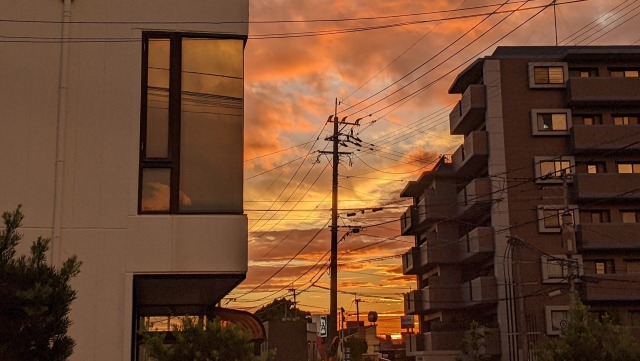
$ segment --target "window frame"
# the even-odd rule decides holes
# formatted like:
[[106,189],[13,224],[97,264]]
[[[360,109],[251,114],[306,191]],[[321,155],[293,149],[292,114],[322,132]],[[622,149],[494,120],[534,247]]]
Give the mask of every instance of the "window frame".
[[572,156],[534,156],[534,168],[535,182],[538,184],[548,184],[561,183],[563,182],[562,177],[549,177],[545,179],[542,178],[542,163],[549,162],[569,162],[569,171],[567,179],[567,182],[571,183],[573,180],[575,172],[575,158]]
[[[621,209],[619,210],[620,216],[620,222],[623,224],[636,224],[640,223],[640,210],[634,209]],[[626,222],[625,219],[625,214],[633,215],[636,221],[632,222]]]
[[[616,173],[619,174],[640,174],[640,162],[627,162],[621,161],[623,162],[616,162]],[[631,172],[621,172],[620,170],[620,166],[630,166],[631,168]]]
[[[614,125],[623,126],[628,126],[639,125],[639,116],[635,114],[611,114],[611,119]],[[620,118],[621,122],[620,123],[616,122],[616,118]]]
[[[615,78],[638,78],[640,75],[640,68],[630,67],[632,68],[608,68],[609,74],[610,77]],[[635,72],[635,75],[630,74]],[[619,73],[621,74],[616,74]]]
[[[615,274],[615,260],[613,259],[597,259],[592,261],[594,265],[594,274],[599,275]],[[602,273],[598,273],[598,266],[600,263],[603,267],[603,272]]]
[[[586,221],[580,221],[583,223],[596,224],[611,223],[611,214],[610,210],[606,209],[582,209],[580,212],[580,216]],[[596,222],[594,222],[594,215],[600,219]]]
[[[562,136],[569,135],[572,125],[572,116],[571,109],[531,109],[531,116],[532,134],[535,136],[551,136],[558,135]],[[538,117],[546,114],[551,114],[552,116],[556,114],[564,114],[565,118],[566,130],[561,130],[552,129],[546,130],[540,129],[540,123]]]
[[[538,226],[538,233],[562,233],[562,214],[564,211],[564,205],[538,205],[536,211]],[[544,216],[545,211],[557,211],[558,215],[559,227],[547,227],[545,224],[545,219],[548,218]],[[574,228],[580,224],[580,217],[579,210],[577,205],[569,205],[569,210],[573,215],[573,223]]]
[[545,306],[545,317],[546,333],[547,335],[560,336],[562,333],[562,329],[554,330],[553,326],[552,315],[555,312],[562,312],[567,314],[566,320],[568,321],[569,311],[569,306]]
[[[197,38],[201,39],[242,40],[245,48],[248,37],[243,35],[196,32],[162,31],[143,31],[141,45],[141,81],[139,150],[137,215],[168,214],[174,215],[213,214],[242,214],[243,212],[197,211],[179,211],[180,193],[180,158],[182,105],[181,101],[182,79],[181,69],[182,61],[182,39]],[[168,133],[167,158],[160,158],[146,157],[148,110],[148,96],[149,42],[153,39],[165,39],[169,41],[169,66]],[[169,210],[142,210],[143,190],[143,173],[145,169],[170,169],[169,198]]]
[[[567,62],[532,62],[528,64],[529,82],[529,88],[534,89],[547,89],[562,88],[566,88],[566,83],[568,79],[569,71]],[[553,68],[562,68],[563,79],[563,83],[536,83],[535,78],[535,69],[540,67]]]
[[[573,114],[572,117],[572,121],[573,123],[587,126],[592,126],[601,125],[603,124],[602,119],[602,115],[600,114]],[[590,124],[588,124],[584,121],[587,119],[592,119]],[[580,120],[577,123],[576,120]]]
[[[547,284],[569,283],[569,265],[568,258],[566,254],[555,254],[553,255],[544,255],[540,256],[541,265],[541,269],[542,283]],[[551,262],[559,262],[560,264],[562,275],[561,277],[549,277],[549,271],[547,265]],[[583,259],[581,255],[573,255],[572,259],[576,261],[578,265],[578,274],[574,275],[576,277],[584,275],[584,268]]]

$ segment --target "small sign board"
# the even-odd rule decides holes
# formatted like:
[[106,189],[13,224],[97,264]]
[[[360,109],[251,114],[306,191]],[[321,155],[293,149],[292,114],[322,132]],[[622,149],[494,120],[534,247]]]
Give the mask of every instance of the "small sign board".
[[407,315],[401,317],[401,328],[406,329],[412,329],[415,327],[414,324],[414,319],[413,315]]
[[349,361],[351,360],[350,353],[350,349],[349,347],[345,347],[344,352],[344,361]]
[[327,337],[328,335],[327,315],[321,315],[320,318],[319,330],[318,333],[320,337]]

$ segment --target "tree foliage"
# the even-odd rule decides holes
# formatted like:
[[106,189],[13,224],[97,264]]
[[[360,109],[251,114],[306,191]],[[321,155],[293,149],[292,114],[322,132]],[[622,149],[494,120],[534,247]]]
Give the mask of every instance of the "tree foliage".
[[459,346],[460,349],[463,355],[456,357],[456,361],[484,361],[491,360],[491,356],[484,353],[486,342],[482,327],[478,322],[474,321],[470,325],[470,329],[465,334]]
[[365,339],[361,337],[350,337],[345,340],[344,346],[350,348],[350,356],[352,361],[361,361],[363,358],[363,354],[367,353],[368,345]]
[[275,299],[270,303],[262,307],[254,313],[263,322],[275,320],[280,320],[285,318],[294,319],[292,318],[304,319],[310,322],[311,314],[308,312],[293,308],[293,302],[284,298]]
[[536,345],[535,350],[539,361],[635,361],[640,360],[640,346],[635,338],[629,332],[628,328],[615,324],[610,316],[604,313],[603,317],[590,313],[588,308],[576,298],[569,311],[569,318],[567,327],[563,331],[563,336],[554,338],[548,338]]
[[189,317],[183,317],[179,326],[171,332],[171,342],[166,343],[166,334],[161,332],[142,332],[149,355],[159,361],[253,361],[253,344],[249,337],[233,325],[225,325],[217,318],[206,323],[206,328]]
[[2,361],[31,361],[35,360],[58,361],[67,360],[72,353],[75,341],[66,334],[71,323],[68,317],[71,303],[76,297],[76,293],[69,284],[71,279],[79,273],[81,262],[74,256],[66,260],[60,269],[46,263],[46,253],[48,252],[50,240],[39,237],[31,246],[29,256],[16,257],[16,248],[23,236],[18,232],[24,217],[19,206],[14,212],[3,212],[4,230],[0,231],[0,325],[0,353]]

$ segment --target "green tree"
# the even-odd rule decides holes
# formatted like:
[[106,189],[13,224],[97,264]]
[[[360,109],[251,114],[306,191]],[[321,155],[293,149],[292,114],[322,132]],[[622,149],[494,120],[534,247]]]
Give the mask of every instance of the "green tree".
[[363,358],[363,354],[367,353],[368,345],[366,340],[360,337],[350,337],[345,340],[344,346],[349,348],[350,352],[350,356],[352,361],[361,361]]
[[615,324],[607,314],[600,316],[590,313],[588,307],[583,304],[575,297],[576,301],[574,301],[569,311],[569,318],[567,327],[563,331],[563,336],[554,338],[547,338],[536,345],[534,349],[540,361],[629,361],[640,360],[640,346],[637,341],[630,333],[628,328]]
[[456,361],[484,361],[491,360],[491,356],[484,353],[486,342],[484,334],[482,330],[483,329],[478,322],[474,321],[470,325],[470,329],[465,334],[459,346],[459,347],[463,354],[462,356],[457,356]]
[[275,299],[270,303],[262,307],[255,312],[255,315],[263,322],[275,320],[280,320],[286,318],[292,319],[293,318],[303,319],[310,322],[311,318],[311,314],[308,312],[293,308],[293,302],[284,298]]
[[253,344],[249,337],[233,325],[223,325],[218,318],[207,323],[205,327],[189,317],[183,317],[179,326],[171,332],[172,338],[168,343],[165,332],[142,332],[149,356],[159,361],[253,361]]
[[46,263],[46,256],[50,240],[39,237],[31,246],[29,256],[16,256],[16,247],[23,237],[18,231],[24,218],[19,205],[14,212],[3,212],[4,230],[0,231],[0,325],[0,354],[3,361],[60,361],[67,360],[72,353],[76,342],[66,334],[71,323],[68,316],[72,302],[76,297],[76,293],[69,284],[71,279],[79,273],[81,262],[74,256],[66,260],[60,269]]

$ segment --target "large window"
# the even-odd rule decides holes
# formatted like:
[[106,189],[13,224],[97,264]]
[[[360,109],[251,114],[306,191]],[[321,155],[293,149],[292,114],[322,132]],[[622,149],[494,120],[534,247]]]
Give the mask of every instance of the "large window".
[[566,177],[568,181],[572,181],[573,169],[575,165],[573,157],[534,157],[535,174],[537,183],[560,183],[563,181],[563,177]]
[[242,213],[242,144],[243,122],[243,56],[244,40],[237,38],[216,38],[200,35],[146,32],[143,37],[143,50],[139,206],[139,213]]
[[594,125],[598,125],[602,124],[602,119],[601,115],[595,114],[588,114],[584,115],[573,115],[573,123],[575,124]]
[[640,173],[640,163],[630,162],[628,163],[617,163],[617,169],[618,173],[625,174],[629,174],[633,173],[636,174]]
[[529,88],[561,88],[565,87],[565,82],[569,73],[567,63],[557,62],[536,62],[528,64],[529,80]]
[[613,115],[613,121],[615,125],[637,125],[638,123],[638,116],[632,115]]
[[546,331],[547,335],[561,335],[568,324],[569,308],[568,306],[545,306],[545,315]]
[[609,68],[611,77],[621,77],[634,78],[638,78],[640,74],[640,73],[639,69],[635,68],[613,68],[615,69],[610,69]]
[[534,69],[534,76],[535,84],[564,84],[564,75],[562,66],[535,66]]
[[584,271],[582,256],[578,255],[574,255],[572,259],[568,259],[566,255],[543,255],[540,260],[542,269],[542,283],[564,283],[568,282],[570,278],[583,275]]
[[[545,205],[543,206],[538,206],[537,209],[538,231],[542,233],[559,233],[562,229],[563,215],[565,211],[563,206],[555,205]],[[578,210],[576,205],[569,205],[569,212],[571,216],[571,223],[575,226],[577,223],[577,214]]]
[[566,135],[569,133],[569,129],[571,125],[571,111],[568,109],[535,109],[531,111],[532,123],[532,130],[534,135]]

